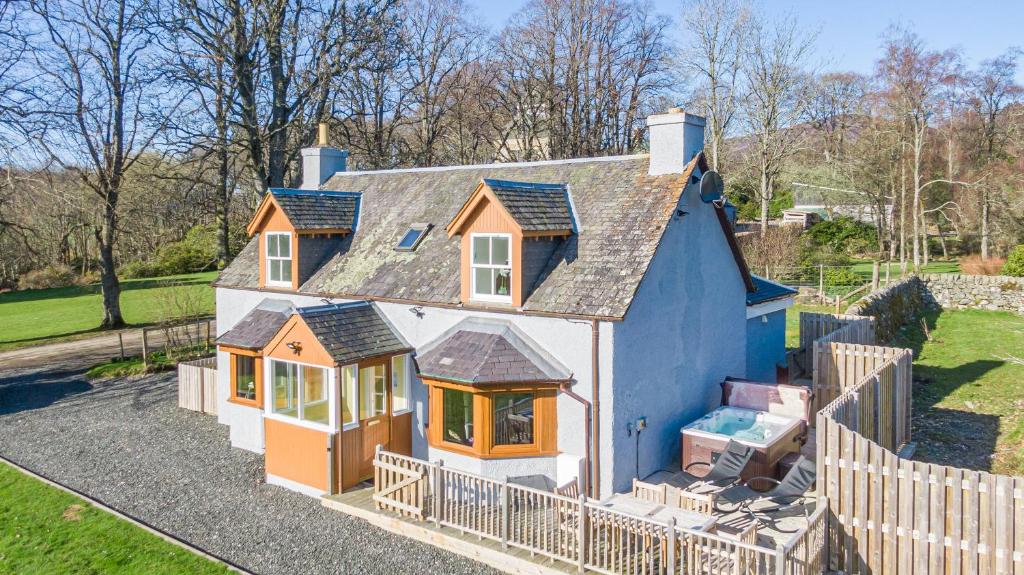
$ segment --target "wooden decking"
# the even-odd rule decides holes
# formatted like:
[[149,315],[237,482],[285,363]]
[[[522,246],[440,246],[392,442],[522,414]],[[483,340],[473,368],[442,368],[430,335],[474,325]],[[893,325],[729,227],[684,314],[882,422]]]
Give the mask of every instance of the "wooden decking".
[[573,566],[514,548],[504,549],[500,543],[461,532],[455,529],[438,527],[432,522],[410,520],[388,512],[377,509],[372,498],[374,490],[372,485],[363,484],[354,489],[339,495],[324,496],[321,500],[324,506],[363,519],[380,528],[469,558],[509,573],[529,575],[561,575],[578,572]]

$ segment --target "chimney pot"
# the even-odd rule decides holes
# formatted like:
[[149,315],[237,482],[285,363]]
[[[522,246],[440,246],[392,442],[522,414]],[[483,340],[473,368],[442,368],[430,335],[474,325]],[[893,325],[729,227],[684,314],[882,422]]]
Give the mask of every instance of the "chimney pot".
[[318,146],[328,146],[328,126],[326,122],[322,122],[318,124]]

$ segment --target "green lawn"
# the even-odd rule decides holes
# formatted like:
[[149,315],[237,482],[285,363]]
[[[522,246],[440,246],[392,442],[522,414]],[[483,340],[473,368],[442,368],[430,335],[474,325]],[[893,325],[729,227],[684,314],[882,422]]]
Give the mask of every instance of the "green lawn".
[[[0,351],[88,334],[97,330],[102,318],[102,305],[99,285],[90,285],[39,290],[27,290],[0,294],[0,315],[3,319],[3,328],[0,332]],[[209,285],[216,277],[217,272],[205,272],[194,274],[122,281],[121,307],[126,322],[137,325],[155,323],[174,313],[171,309],[186,306],[202,313],[212,313],[214,309],[214,291]]]
[[124,520],[92,506],[80,499],[23,474],[6,464],[0,462],[0,574],[94,573],[113,574],[199,574],[230,573],[227,568],[170,543]]
[[906,329],[897,344],[915,349],[914,374],[915,378],[913,439],[920,445],[915,459],[1012,475],[1024,475],[1024,366],[1006,358],[1013,356],[1024,357],[1024,318],[1010,313],[978,310],[953,310],[925,315],[932,339],[926,342],[923,325],[914,325]]
[[799,345],[799,318],[800,312],[834,313],[834,307],[802,304],[796,304],[787,310],[786,319],[786,345],[787,349],[796,349]]

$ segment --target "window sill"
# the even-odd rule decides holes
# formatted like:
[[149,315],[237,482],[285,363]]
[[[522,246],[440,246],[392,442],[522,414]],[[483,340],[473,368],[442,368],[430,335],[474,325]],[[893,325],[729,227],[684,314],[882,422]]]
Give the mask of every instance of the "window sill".
[[263,417],[266,419],[270,419],[279,422],[299,427],[303,427],[309,429],[326,433],[330,433],[333,431],[330,425],[305,421],[292,417],[284,416],[272,413],[268,413],[264,412]]
[[263,409],[260,403],[256,400],[252,400],[244,399],[233,397],[229,397],[227,401],[230,403],[242,406],[255,408],[261,410]]
[[402,416],[407,414],[412,413],[413,409],[411,408],[401,410],[392,412],[392,417]]

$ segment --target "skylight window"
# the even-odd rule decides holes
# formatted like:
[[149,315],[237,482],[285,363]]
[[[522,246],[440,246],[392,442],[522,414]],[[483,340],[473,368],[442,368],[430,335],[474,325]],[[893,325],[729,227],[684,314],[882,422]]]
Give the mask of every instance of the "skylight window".
[[426,223],[417,223],[410,226],[410,227],[400,240],[395,248],[396,251],[405,251],[410,252],[415,250],[429,231],[432,226]]

